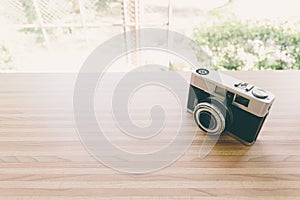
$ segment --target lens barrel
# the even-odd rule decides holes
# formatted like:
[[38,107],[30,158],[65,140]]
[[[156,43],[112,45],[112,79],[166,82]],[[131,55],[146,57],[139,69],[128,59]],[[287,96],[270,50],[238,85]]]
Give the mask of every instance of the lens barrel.
[[230,116],[225,116],[230,114],[229,113],[227,107],[220,101],[215,99],[209,98],[208,98],[197,105],[194,110],[194,119],[196,123],[206,134],[211,135],[218,135],[225,131],[226,125],[229,122],[226,119],[230,118]]

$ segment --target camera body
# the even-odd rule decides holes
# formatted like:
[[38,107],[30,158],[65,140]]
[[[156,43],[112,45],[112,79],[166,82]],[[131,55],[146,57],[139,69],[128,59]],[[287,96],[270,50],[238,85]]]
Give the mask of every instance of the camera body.
[[206,134],[213,135],[218,135],[224,132],[226,132],[233,136],[246,145],[250,145],[255,142],[265,120],[274,101],[275,96],[271,93],[248,83],[242,81],[215,71],[202,68],[192,72],[191,76],[187,108],[189,112],[193,113],[195,122]]

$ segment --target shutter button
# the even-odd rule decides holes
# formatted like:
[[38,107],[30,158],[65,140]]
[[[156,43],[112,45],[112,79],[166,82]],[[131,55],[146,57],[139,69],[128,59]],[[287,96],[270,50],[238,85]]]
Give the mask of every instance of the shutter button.
[[252,94],[256,97],[262,99],[264,99],[268,97],[268,95],[265,90],[258,88],[256,88],[252,90]]

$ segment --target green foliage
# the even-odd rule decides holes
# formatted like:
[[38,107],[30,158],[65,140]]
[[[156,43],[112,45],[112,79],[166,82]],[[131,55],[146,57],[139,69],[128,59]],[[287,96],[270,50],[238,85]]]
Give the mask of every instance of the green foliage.
[[[24,1],[20,2],[22,3],[27,21],[29,23],[36,23],[37,19],[37,17],[36,10],[34,8],[33,1]],[[36,42],[39,42],[43,40],[43,36],[41,30],[36,28],[23,28],[18,31],[25,33],[26,34],[31,34],[36,36]]]
[[204,48],[209,54],[217,69],[239,70],[244,69],[248,70],[263,69],[273,69],[277,70],[286,69],[300,69],[300,34],[299,30],[296,30],[297,24],[293,23],[284,23],[275,25],[269,22],[260,23],[256,22],[225,21],[225,22],[214,23],[213,25],[199,28],[195,30],[194,39],[196,43]]
[[[68,18],[71,20],[66,22],[68,23],[77,23],[81,20],[80,17],[80,7],[78,1],[79,0],[63,0],[64,5],[73,16]],[[35,9],[34,4],[32,0],[27,0],[29,1],[23,1],[21,2],[24,9],[24,12],[28,23],[31,24],[38,24],[38,20],[37,13]],[[95,8],[95,12],[94,13],[90,10],[88,10],[88,14],[90,14],[89,18],[95,18],[95,15],[104,13],[104,11],[109,9],[109,6],[111,3],[121,1],[119,0],[94,0],[92,1],[93,3]],[[39,28],[23,28],[19,30],[21,32],[28,35],[35,37],[35,41],[36,43],[40,43],[44,42],[44,37],[41,29]],[[40,13],[44,16],[50,16],[54,14],[52,13],[48,13],[52,10],[62,5],[57,5],[57,3],[58,2],[49,0],[43,2],[49,7],[49,11],[47,10],[43,10],[43,13]],[[57,33],[50,28],[46,28],[46,31],[48,35],[53,36]],[[85,5],[85,1],[81,1],[83,6]],[[46,23],[52,23],[50,22],[43,22]],[[71,28],[68,29],[71,30]]]
[[28,23],[34,23],[37,18],[33,3],[33,1],[23,1],[20,3],[22,3],[25,13],[27,20]]
[[9,51],[7,47],[5,47],[5,45],[0,43],[0,70],[9,70],[14,68],[13,63],[13,58]]
[[36,43],[40,43],[44,42],[43,33],[42,35],[42,30],[39,28],[23,28],[18,31],[22,33],[23,33],[28,36],[31,37],[35,38],[34,39],[35,44]]
[[97,0],[95,4],[95,5],[97,9],[97,10],[107,7],[108,5],[111,1],[112,0]]

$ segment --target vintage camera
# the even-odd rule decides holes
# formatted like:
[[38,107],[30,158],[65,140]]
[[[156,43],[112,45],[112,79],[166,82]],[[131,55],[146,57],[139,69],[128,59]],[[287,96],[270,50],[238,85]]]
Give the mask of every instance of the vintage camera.
[[218,135],[224,132],[228,133],[247,145],[251,145],[255,142],[264,122],[275,99],[274,95],[269,92],[257,87],[253,85],[215,71],[202,68],[192,72],[191,76],[187,109],[189,112],[193,113],[195,122],[206,134],[213,135]]

